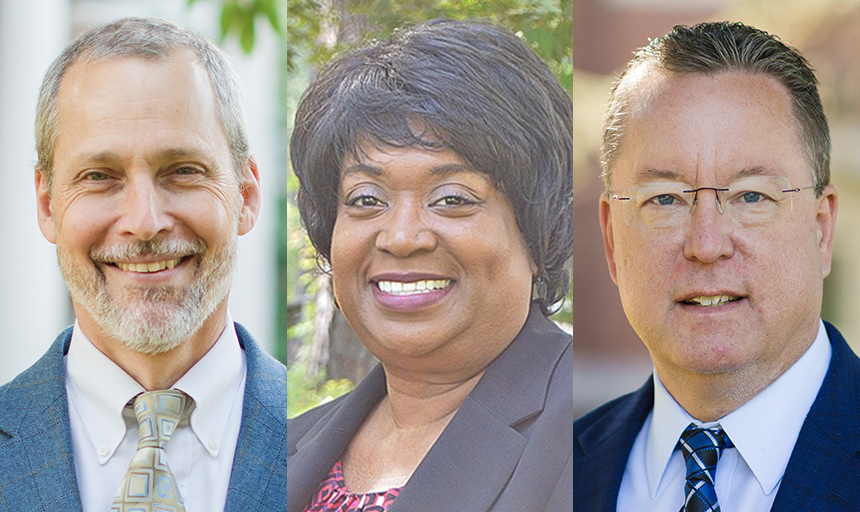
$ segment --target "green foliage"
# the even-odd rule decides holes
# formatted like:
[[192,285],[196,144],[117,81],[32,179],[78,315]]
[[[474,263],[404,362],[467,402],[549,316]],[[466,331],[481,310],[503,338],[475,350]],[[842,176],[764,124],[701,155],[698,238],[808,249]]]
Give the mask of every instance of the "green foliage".
[[[282,32],[280,18],[281,5],[283,0],[219,0],[221,7],[220,26],[222,40],[231,35],[237,37],[243,50],[248,54],[252,51],[255,41],[255,20],[259,17],[265,18],[278,35]],[[188,0],[188,7],[198,0]]]
[[508,28],[522,36],[534,50],[545,59],[567,90],[572,91],[573,70],[572,63],[572,30],[573,0],[392,0],[344,1],[336,4],[341,8],[327,7],[315,0],[287,0],[288,18],[287,30],[288,44],[287,68],[292,70],[296,68],[300,54],[306,55],[310,65],[319,65],[329,60],[333,55],[365,39],[383,38],[398,28],[434,18],[469,19],[486,20]]
[[288,371],[287,400],[287,417],[291,418],[319,405],[334,399],[351,390],[354,386],[348,379],[330,380],[322,380],[312,379],[308,377],[305,365],[298,363],[291,366]]

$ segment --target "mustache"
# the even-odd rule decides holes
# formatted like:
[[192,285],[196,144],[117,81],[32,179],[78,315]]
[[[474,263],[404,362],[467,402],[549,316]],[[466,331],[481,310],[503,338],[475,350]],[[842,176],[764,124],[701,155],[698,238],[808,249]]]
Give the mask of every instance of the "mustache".
[[93,261],[104,263],[111,263],[122,260],[127,260],[144,256],[162,256],[174,258],[202,254],[206,251],[206,243],[201,240],[191,241],[174,238],[162,238],[151,240],[143,240],[122,244],[113,244],[99,247],[90,251],[89,256]]

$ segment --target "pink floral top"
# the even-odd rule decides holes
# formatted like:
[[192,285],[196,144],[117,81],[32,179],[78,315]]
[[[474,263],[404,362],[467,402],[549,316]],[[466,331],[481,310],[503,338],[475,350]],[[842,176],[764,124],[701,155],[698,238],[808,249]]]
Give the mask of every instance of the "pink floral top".
[[401,488],[394,488],[386,491],[363,494],[354,494],[348,491],[345,485],[342,466],[342,462],[338,459],[332,468],[328,476],[321,484],[314,498],[304,512],[386,512],[400,492]]

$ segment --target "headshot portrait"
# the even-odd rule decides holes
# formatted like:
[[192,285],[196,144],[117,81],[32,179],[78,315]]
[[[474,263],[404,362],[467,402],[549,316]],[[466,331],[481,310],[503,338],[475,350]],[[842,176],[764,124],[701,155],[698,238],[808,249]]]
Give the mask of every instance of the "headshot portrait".
[[[238,263],[239,240],[256,226],[262,202],[258,163],[251,153],[241,81],[231,58],[206,37],[173,21],[146,17],[126,17],[89,27],[68,43],[43,74],[35,111],[35,166],[29,169],[38,229],[52,247],[70,299],[73,324],[58,335],[43,356],[0,388],[0,507],[11,512],[130,510],[214,511],[277,510],[286,499],[286,463],[279,450],[286,442],[286,368],[272,357],[234,317],[227,305]],[[39,342],[19,338],[18,344]]]
[[314,75],[298,106],[292,128],[290,156],[298,184],[297,207],[323,271],[329,277],[334,308],[346,319],[358,342],[379,361],[353,390],[288,420],[288,511],[293,512],[340,510],[571,510],[572,338],[550,319],[569,292],[568,262],[572,245],[572,98],[554,73],[520,36],[491,23],[437,19],[408,26],[337,55]]
[[680,25],[637,50],[611,91],[604,120],[601,160],[604,191],[599,200],[599,217],[608,272],[618,291],[625,316],[650,355],[654,373],[640,389],[597,408],[574,423],[574,510],[840,510],[848,507],[859,486],[844,470],[856,467],[858,409],[853,404],[860,371],[860,361],[837,328],[823,319],[824,278],[831,274],[840,195],[830,178],[831,137],[813,65],[798,51],[775,35],[739,22],[706,22],[690,26]]

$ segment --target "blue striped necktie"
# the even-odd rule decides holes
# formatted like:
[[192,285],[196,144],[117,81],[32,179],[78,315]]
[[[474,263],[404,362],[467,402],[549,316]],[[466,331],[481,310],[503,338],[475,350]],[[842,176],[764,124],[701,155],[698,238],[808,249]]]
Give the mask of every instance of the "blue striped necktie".
[[682,450],[686,463],[686,479],[684,504],[679,512],[720,512],[720,508],[714,487],[717,462],[725,449],[734,446],[721,428],[702,429],[690,424],[682,434],[678,444]]

